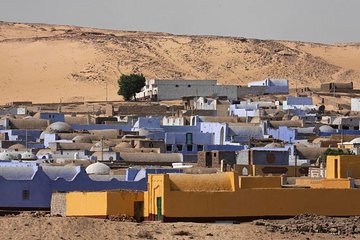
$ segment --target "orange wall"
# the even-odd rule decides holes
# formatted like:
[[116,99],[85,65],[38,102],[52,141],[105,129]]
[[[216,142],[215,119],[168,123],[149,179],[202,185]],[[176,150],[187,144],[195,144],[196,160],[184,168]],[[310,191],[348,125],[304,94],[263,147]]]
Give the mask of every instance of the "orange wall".
[[107,215],[118,215],[125,214],[129,216],[134,216],[134,205],[135,201],[144,201],[144,196],[143,192],[127,191],[110,191],[109,193],[108,191],[107,204]]
[[354,186],[354,179],[324,179],[304,178],[299,178],[297,179],[296,180],[296,185],[305,187],[306,186],[312,188],[329,188],[340,189],[353,188]]
[[230,217],[263,216],[291,216],[304,213],[311,213],[323,215],[340,216],[352,216],[360,214],[360,208],[359,204],[360,198],[360,189],[282,189],[241,189],[236,192],[198,192],[194,193],[184,192],[170,192],[167,197],[166,205],[163,214],[167,217]]
[[144,192],[124,191],[105,191],[103,192],[70,192],[66,194],[66,216],[101,216],[118,215],[125,214],[130,216],[134,216],[134,201],[144,201]]
[[281,188],[281,177],[279,176],[272,176],[266,177],[256,176],[242,177],[239,177],[239,188],[245,189],[246,188]]
[[[350,177],[358,179],[360,178],[360,155],[342,155],[338,156],[327,156],[326,165],[326,178],[331,178],[329,179],[338,178],[345,178]],[[337,168],[336,165],[336,161],[337,163]]]
[[107,192],[70,192],[66,194],[66,216],[107,216]]
[[[171,178],[167,175],[159,175],[149,178],[149,183],[148,196],[145,200],[150,210],[147,214],[156,214],[156,197],[163,197],[162,214],[167,217],[180,218],[197,218],[236,217],[291,216],[303,213],[311,213],[323,215],[340,216],[352,216],[360,214],[360,207],[358,203],[360,200],[360,189],[348,189],[316,188],[312,189],[298,188],[240,188],[238,185],[234,190],[226,191],[191,191],[171,190],[170,185]],[[234,181],[240,181],[235,174],[231,175],[226,175]],[[197,176],[193,175],[193,182],[197,182]],[[267,177],[263,177],[265,182]],[[331,182],[332,185],[337,182]],[[216,178],[216,174],[212,177]]]

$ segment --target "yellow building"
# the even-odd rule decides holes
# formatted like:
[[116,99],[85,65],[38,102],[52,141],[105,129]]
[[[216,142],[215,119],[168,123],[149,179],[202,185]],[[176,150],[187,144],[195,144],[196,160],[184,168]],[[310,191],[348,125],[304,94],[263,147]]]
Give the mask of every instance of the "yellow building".
[[359,179],[360,177],[360,155],[340,155],[336,156],[327,156],[326,163],[326,178],[333,179],[342,178],[346,178],[350,177],[352,178]]
[[101,217],[125,215],[131,216],[137,219],[141,219],[143,216],[143,208],[144,194],[143,192],[127,191],[117,191],[88,192],[72,192],[66,193],[65,201],[66,201],[65,205],[66,211],[65,216],[82,216]]
[[282,188],[280,177],[239,177],[234,173],[226,173],[222,174],[210,174],[194,175],[178,174],[149,175],[148,190],[145,194],[144,201],[144,215],[146,219],[168,221],[201,221],[230,220],[248,217],[293,216],[298,214],[307,213],[334,216],[354,216],[360,214],[360,189],[352,188],[346,188],[346,182],[333,182],[323,186],[318,184],[312,188]]

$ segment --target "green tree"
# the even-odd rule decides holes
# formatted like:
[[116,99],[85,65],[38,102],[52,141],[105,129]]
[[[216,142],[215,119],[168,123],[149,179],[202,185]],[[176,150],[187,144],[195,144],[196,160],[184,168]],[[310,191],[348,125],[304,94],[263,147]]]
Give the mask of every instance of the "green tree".
[[336,155],[334,156],[339,155],[354,155],[350,152],[342,150],[344,149],[333,148],[329,148],[325,151],[324,155],[326,156],[331,155],[333,156]]
[[133,96],[136,101],[135,97],[136,93],[141,91],[142,87],[146,86],[145,85],[145,77],[141,74],[135,74],[125,75],[123,73],[118,81],[119,88],[118,93],[118,95],[122,95],[126,101],[132,100],[131,99]]

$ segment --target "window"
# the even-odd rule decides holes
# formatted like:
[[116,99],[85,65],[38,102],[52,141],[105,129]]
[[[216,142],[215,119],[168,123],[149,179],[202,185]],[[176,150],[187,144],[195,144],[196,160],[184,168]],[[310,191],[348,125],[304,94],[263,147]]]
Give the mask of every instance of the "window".
[[150,148],[153,148],[154,146],[153,142],[150,142],[149,145]]
[[187,151],[192,151],[193,149],[193,145],[187,145]]
[[214,151],[213,156],[216,157],[217,155],[216,151],[215,153]]
[[186,133],[186,144],[193,144],[193,137],[192,133]]
[[189,87],[191,87],[191,85],[186,85]]
[[25,200],[29,200],[30,198],[30,191],[28,190],[23,190],[22,193],[22,199]]
[[179,87],[180,86],[176,84],[175,87]]
[[171,153],[172,149],[172,145],[171,144],[167,144],[166,147],[166,151],[170,151]]
[[183,146],[181,145],[177,145],[177,147],[178,151],[182,151],[183,150]]
[[197,145],[197,150],[199,151],[203,151],[204,147],[203,145]]

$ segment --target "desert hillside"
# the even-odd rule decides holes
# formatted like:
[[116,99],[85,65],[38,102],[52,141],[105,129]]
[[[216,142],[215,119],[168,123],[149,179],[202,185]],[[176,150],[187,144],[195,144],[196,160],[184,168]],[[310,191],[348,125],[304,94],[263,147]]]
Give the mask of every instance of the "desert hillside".
[[182,36],[160,33],[137,32],[104,30],[57,25],[12,23],[0,22],[0,103],[18,100],[30,100],[34,102],[82,101],[97,100],[105,100],[107,86],[109,100],[119,100],[117,93],[117,80],[121,73],[141,72],[148,78],[215,79],[224,84],[245,84],[249,81],[262,79],[267,77],[288,78],[294,88],[297,80],[298,86],[318,86],[320,82],[335,81],[347,82],[354,81],[356,87],[360,86],[360,44],[329,45],[298,42],[262,40],[228,37],[206,36]]

